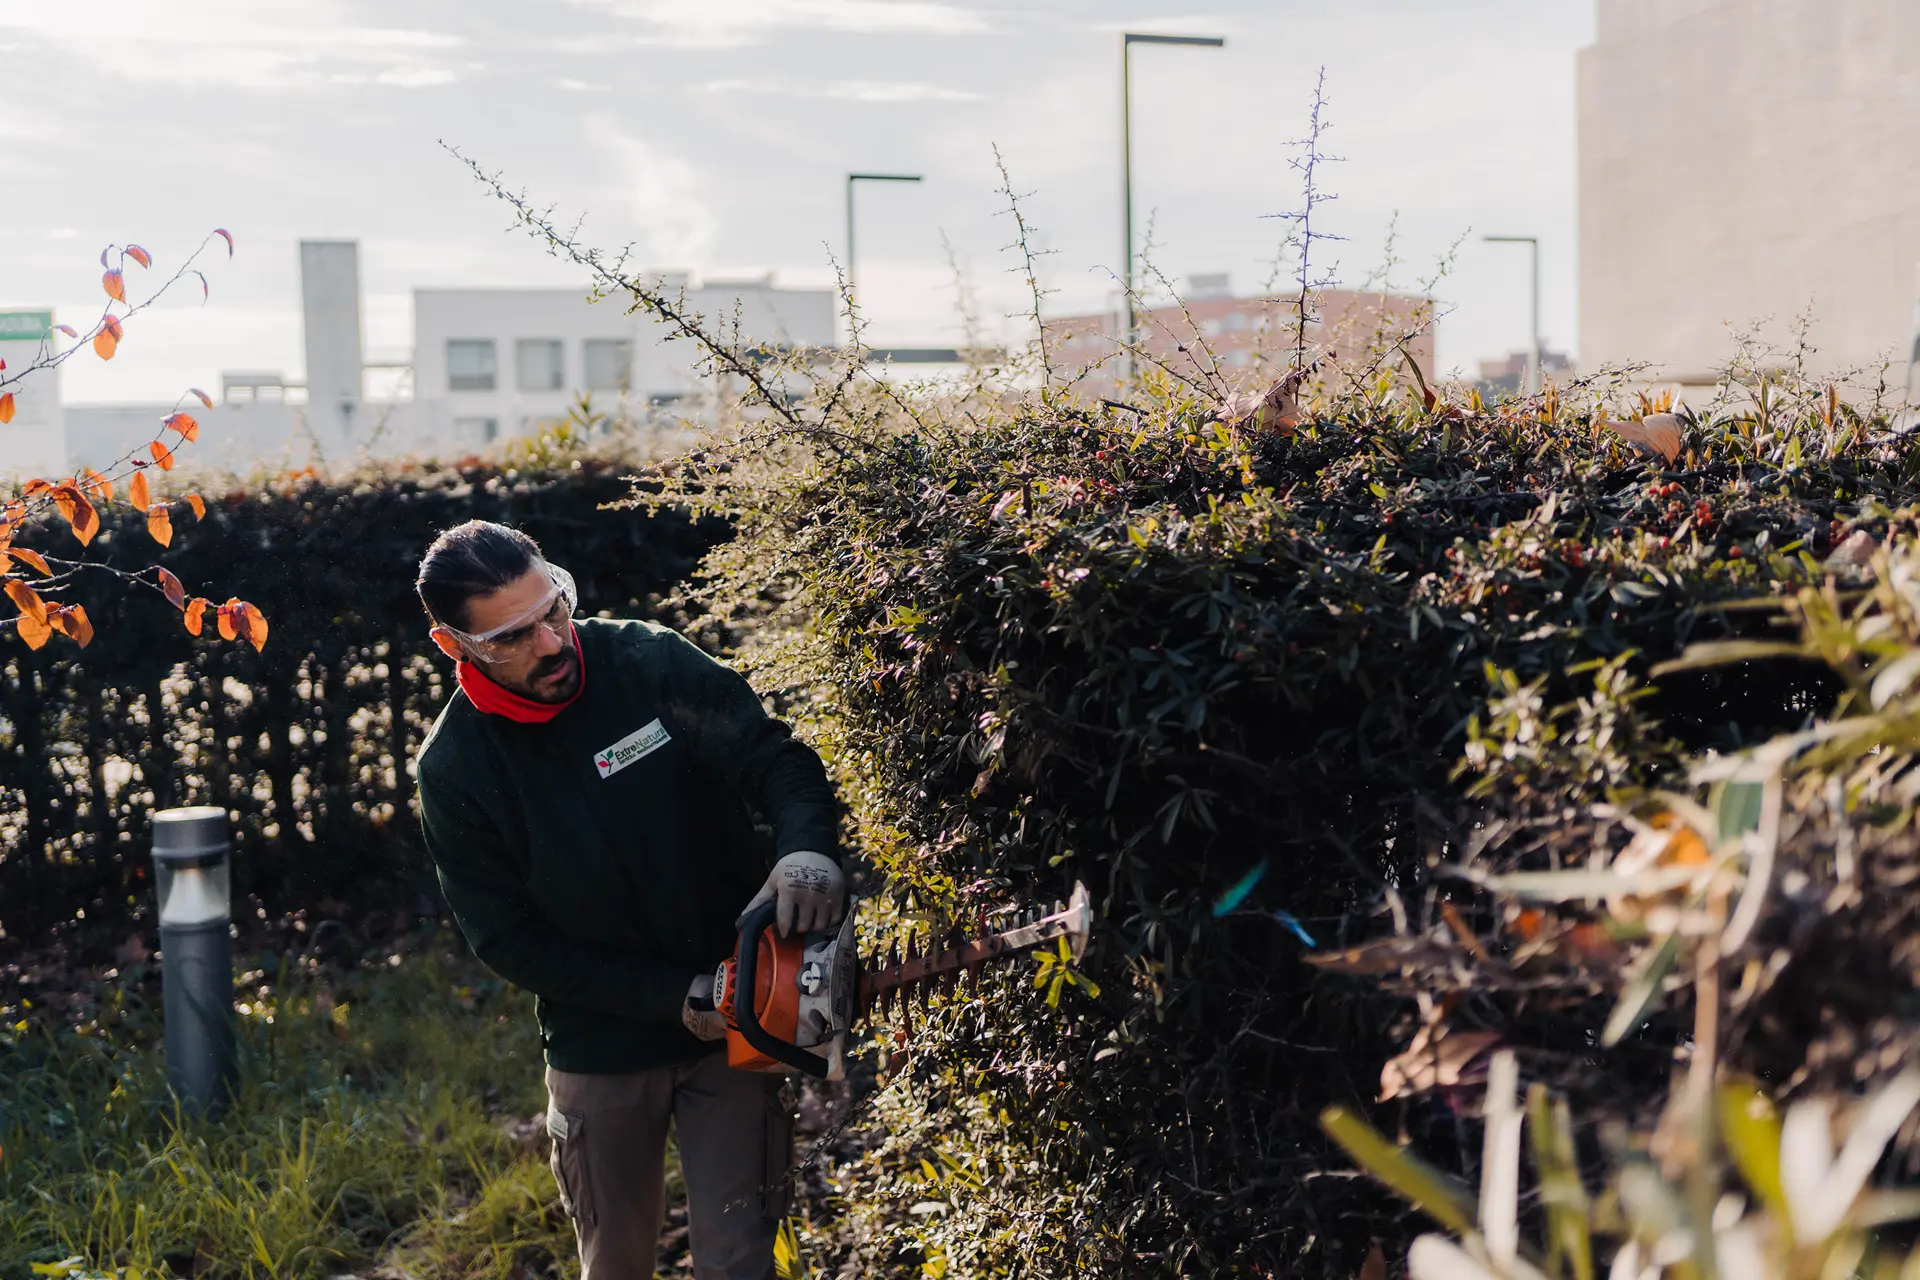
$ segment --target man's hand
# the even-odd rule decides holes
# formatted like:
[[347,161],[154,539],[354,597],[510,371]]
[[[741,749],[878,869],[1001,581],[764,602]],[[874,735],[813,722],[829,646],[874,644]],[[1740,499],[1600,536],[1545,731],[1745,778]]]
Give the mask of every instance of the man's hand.
[[724,1015],[715,1008],[713,1002],[714,978],[712,974],[704,974],[695,977],[689,987],[682,1011],[683,1023],[688,1031],[702,1041],[717,1041],[726,1038],[727,1028]]
[[763,888],[741,913],[742,917],[768,900],[777,900],[776,927],[783,938],[796,929],[803,932],[826,931],[838,925],[845,909],[845,878],[838,864],[824,854],[802,851],[783,856],[774,866]]

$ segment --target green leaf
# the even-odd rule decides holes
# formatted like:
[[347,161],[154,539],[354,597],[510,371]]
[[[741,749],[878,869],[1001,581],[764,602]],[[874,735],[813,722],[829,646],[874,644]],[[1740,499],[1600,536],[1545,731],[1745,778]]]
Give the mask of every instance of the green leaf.
[[1363,1120],[1340,1106],[1321,1112],[1321,1127],[1364,1169],[1443,1226],[1464,1235],[1474,1233],[1475,1205],[1467,1189],[1401,1148],[1389,1142]]
[[1656,679],[1668,674],[1746,661],[1806,657],[1800,646],[1784,642],[1752,640],[1706,642],[1691,645],[1679,658],[1655,665],[1649,674]]
[[1708,804],[1716,819],[1718,842],[1723,845],[1745,834],[1759,829],[1765,794],[1765,780],[1730,779],[1715,785]]
[[1545,1085],[1537,1082],[1529,1087],[1527,1102],[1529,1136],[1544,1205],[1548,1216],[1548,1274],[1564,1277],[1569,1263],[1575,1280],[1595,1280],[1590,1231],[1590,1201],[1580,1177],[1568,1105],[1564,1099],[1551,1099]]
[[1763,1203],[1776,1222],[1788,1223],[1788,1208],[1782,1182],[1780,1161],[1781,1121],[1770,1100],[1751,1079],[1732,1079],[1722,1084],[1718,1090],[1717,1109],[1723,1140],[1743,1179]]
[[1678,957],[1680,939],[1677,933],[1667,935],[1649,958],[1643,969],[1626,987],[1608,1020],[1602,1034],[1602,1046],[1611,1048],[1639,1027],[1658,1004],[1664,980],[1673,968]]

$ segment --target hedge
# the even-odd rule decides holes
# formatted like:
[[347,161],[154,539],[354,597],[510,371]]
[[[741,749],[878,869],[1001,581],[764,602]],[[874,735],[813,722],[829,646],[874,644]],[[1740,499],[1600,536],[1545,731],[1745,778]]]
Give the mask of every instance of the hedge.
[[[835,1171],[848,1222],[819,1228],[818,1243],[867,1273],[944,1275],[1356,1274],[1372,1242],[1404,1239],[1408,1222],[1382,1195],[1345,1176],[1315,1122],[1327,1104],[1372,1105],[1386,1057],[1406,1044],[1426,997],[1413,982],[1382,992],[1364,961],[1321,975],[1308,962],[1392,934],[1416,949],[1446,924],[1450,886],[1432,873],[1490,842],[1479,774],[1455,771],[1469,747],[1525,753],[1528,734],[1494,735],[1489,705],[1522,686],[1589,748],[1544,798],[1557,808],[1653,780],[1691,751],[1735,747],[1792,727],[1833,696],[1833,675],[1810,664],[1694,671],[1642,688],[1649,667],[1699,641],[1770,635],[1773,619],[1733,605],[1819,582],[1834,545],[1914,496],[1915,455],[1872,408],[1855,411],[1821,385],[1790,384],[1682,421],[1673,462],[1635,452],[1603,420],[1647,415],[1601,383],[1503,406],[1424,399],[1383,376],[1324,391],[1304,426],[1265,432],[1220,421],[1224,394],[1152,374],[1128,404],[1080,404],[1050,389],[915,399],[894,389],[836,390],[824,413],[770,413],[726,446],[663,471],[669,493],[732,513],[739,535],[708,558],[719,615],[767,619],[749,646],[765,677],[804,695],[812,732],[829,747],[896,926],[936,934],[1007,898],[1060,898],[1076,878],[1093,888],[1102,918],[1083,985],[938,1007],[913,1030],[904,1074],[874,1100],[876,1122]],[[1394,1122],[1444,1153],[1464,1136],[1451,1102],[1419,1089]],[[1615,1094],[1658,1092],[1673,1048],[1653,1038],[1608,1067]],[[1584,1029],[1536,1027],[1544,1052],[1582,1055]]]
[[[222,804],[236,815],[235,890],[262,912],[314,907],[328,899],[415,911],[437,914],[411,809],[410,757],[448,693],[448,666],[429,642],[412,582],[418,558],[436,532],[471,517],[497,519],[523,527],[578,578],[585,610],[648,617],[726,528],[668,513],[644,521],[595,509],[627,492],[627,467],[593,456],[534,451],[521,465],[469,461],[325,478],[308,472],[230,489],[161,551],[137,520],[111,511],[92,548],[105,563],[133,572],[156,562],[179,575],[191,593],[247,598],[262,609],[272,629],[263,651],[185,632],[179,614],[155,592],[124,587],[102,573],[79,578],[73,593],[88,606],[97,635],[84,651],[59,638],[37,652],[11,642],[0,649],[0,934],[29,942],[76,920],[113,939],[146,911],[147,826],[153,809],[182,804]],[[52,527],[25,542],[55,549],[70,535]]]

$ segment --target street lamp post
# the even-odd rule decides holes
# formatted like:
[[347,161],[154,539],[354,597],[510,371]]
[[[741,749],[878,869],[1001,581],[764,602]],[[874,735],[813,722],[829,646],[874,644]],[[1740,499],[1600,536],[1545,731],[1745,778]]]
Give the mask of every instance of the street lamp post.
[[1537,236],[1487,235],[1484,240],[1490,243],[1523,243],[1530,246],[1531,276],[1531,310],[1530,341],[1526,394],[1534,395],[1539,393],[1543,385],[1542,350],[1540,327],[1540,299],[1539,244]]
[[856,183],[861,181],[918,183],[922,181],[922,175],[874,173],[849,173],[847,177],[845,210],[847,257],[847,287],[851,325],[856,283],[854,193]]
[[[1168,35],[1123,32],[1122,79],[1122,131],[1123,277],[1125,316],[1123,342],[1130,345],[1134,341],[1137,322],[1134,300],[1134,228],[1132,195],[1130,57],[1132,45],[1145,44],[1222,48],[1225,43],[1224,38]],[[1124,363],[1130,377],[1132,369],[1130,350]]]

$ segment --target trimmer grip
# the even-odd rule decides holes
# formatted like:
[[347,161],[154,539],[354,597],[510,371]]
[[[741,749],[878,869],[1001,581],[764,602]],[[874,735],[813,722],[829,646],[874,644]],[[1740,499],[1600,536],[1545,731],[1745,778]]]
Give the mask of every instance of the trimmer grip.
[[761,1024],[754,1006],[757,989],[757,969],[760,939],[775,922],[778,903],[769,900],[750,911],[740,919],[735,968],[737,986],[731,1002],[737,1030],[752,1048],[764,1055],[816,1078],[828,1079],[829,1063],[818,1055],[782,1040],[767,1031]]

